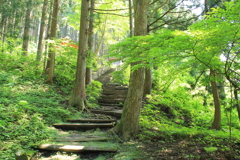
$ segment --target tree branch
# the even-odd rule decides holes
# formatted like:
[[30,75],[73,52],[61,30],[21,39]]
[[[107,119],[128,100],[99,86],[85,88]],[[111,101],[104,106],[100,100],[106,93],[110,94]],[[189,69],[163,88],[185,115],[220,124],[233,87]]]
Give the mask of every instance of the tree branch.
[[123,8],[125,9],[112,9],[108,10],[100,9],[94,9],[94,11],[117,11],[128,10],[128,8]]
[[161,27],[167,24],[167,25],[171,25],[184,23],[191,20],[196,18],[197,17],[194,17],[190,18],[184,21],[183,19],[183,21],[179,21],[175,20],[174,22],[172,21],[166,21],[162,20],[164,23],[160,25],[150,29],[150,28],[149,26],[148,31],[152,31]]
[[180,2],[175,6],[171,8],[167,11],[161,16],[154,21],[148,25],[148,28],[153,25],[161,19],[167,14],[171,11],[179,6],[184,0],[180,0],[182,1]]
[[[155,9],[154,9],[153,13],[157,11],[157,10],[165,5],[169,0],[165,0],[160,6]],[[156,1],[150,4],[151,5],[160,0],[156,0]]]
[[200,74],[197,78],[194,85],[194,90],[199,80],[205,71],[206,70],[202,70]]
[[129,17],[127,16],[113,13],[106,13],[96,12],[94,13],[103,14],[112,15],[124,17]]

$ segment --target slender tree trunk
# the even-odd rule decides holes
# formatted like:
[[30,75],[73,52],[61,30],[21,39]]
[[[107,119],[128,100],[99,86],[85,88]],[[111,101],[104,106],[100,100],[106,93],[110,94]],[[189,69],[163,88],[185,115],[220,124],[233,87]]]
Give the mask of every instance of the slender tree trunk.
[[80,111],[85,109],[86,96],[85,91],[85,84],[86,64],[87,52],[88,32],[88,14],[89,4],[89,0],[82,0],[81,11],[80,29],[79,38],[79,42],[78,57],[77,62],[76,77],[75,84],[73,89],[73,93],[70,102],[71,106],[75,107]]
[[238,95],[238,91],[239,89],[238,84],[235,80],[235,82],[232,80],[231,80],[230,76],[231,75],[226,72],[225,74],[227,75],[225,76],[229,82],[234,88],[234,97],[236,101],[236,103],[234,103],[237,109],[239,121],[240,121],[240,107]]
[[1,29],[2,33],[1,31],[2,35],[1,34],[2,47],[1,45],[2,49],[1,52],[4,52],[5,46],[6,33],[7,19],[6,18],[2,18],[1,22],[2,26]]
[[98,55],[99,52],[100,54],[100,50],[101,50],[103,45],[104,37],[106,30],[107,17],[105,17],[104,23],[102,29],[99,29],[101,34],[101,38],[100,36],[97,36],[98,38],[97,37],[98,41],[97,39],[98,43],[96,49],[95,47],[94,55]]
[[10,25],[11,23],[10,29],[11,27],[10,32],[10,37],[13,37],[15,30],[14,29],[14,25],[16,20],[15,13],[17,11],[13,11],[15,12],[12,12],[11,19]]
[[149,68],[145,68],[145,75],[144,88],[143,97],[147,96],[146,95],[151,93],[152,85],[152,70]]
[[63,37],[67,37],[68,33],[68,25],[66,24],[64,28],[63,35]]
[[[152,79],[152,69],[150,68],[145,68],[145,73],[144,86],[143,97],[144,97],[148,94],[150,94],[153,86]],[[147,29],[147,34],[148,34],[150,33],[149,26],[148,24]],[[154,68],[156,70],[159,68],[156,68],[158,67]]]
[[17,30],[19,24],[20,18],[19,19],[17,15],[19,14],[16,10],[14,13],[14,20],[12,30],[12,35],[10,36],[15,37],[19,36],[18,35],[17,33],[19,33],[15,31]]
[[30,40],[36,43],[37,46],[38,44],[38,40],[40,28],[41,20],[37,18],[35,19],[34,20],[32,24],[33,26],[34,24],[34,26],[31,31],[30,38],[31,36]]
[[133,35],[133,18],[132,14],[133,16],[132,11],[132,0],[129,0],[129,21],[130,33],[130,37],[134,36]]
[[4,28],[5,18],[3,17],[1,17],[0,28],[1,30],[0,35],[1,41],[3,39],[4,35]]
[[208,0],[204,0],[204,15],[206,15],[209,10],[208,9]]
[[211,129],[212,128],[213,129],[220,130],[221,124],[221,113],[220,102],[218,90],[216,80],[215,81],[216,76],[214,70],[210,69],[210,73],[211,83],[212,91],[214,102],[215,111],[214,115],[214,119],[212,125]]
[[32,1],[30,0],[28,2],[29,5],[28,5],[25,17],[25,24],[23,38],[23,45],[22,47],[23,55],[26,56],[28,55],[29,39],[30,35],[30,26],[32,11],[31,5]]
[[[88,34],[89,32],[88,43],[88,58],[89,62],[88,62],[89,64],[87,65],[91,65],[91,59],[93,52],[93,48],[94,32],[94,12],[95,4],[95,0],[91,0],[90,18],[89,23],[89,27]],[[92,71],[90,67],[87,67],[86,70],[86,85],[91,84],[92,82]]]
[[[52,84],[53,82],[54,69],[55,61],[55,51],[54,44],[51,43],[50,46],[49,50],[50,62],[49,66],[48,77],[46,82]],[[50,37],[52,40],[56,37],[57,29],[57,21],[59,9],[59,0],[54,0],[54,6],[52,19],[51,28],[51,33]]]
[[[48,73],[50,65],[50,55],[48,53],[49,48],[49,44],[50,43],[46,42],[45,47],[45,52],[44,59],[43,68],[45,75],[48,75]],[[52,16],[53,14],[52,15],[53,11],[53,1],[50,1],[50,5],[49,9],[50,11],[48,19],[47,31],[47,35],[46,39],[50,40],[48,39],[50,39],[51,29]]]
[[42,55],[44,47],[43,40],[44,40],[45,26],[46,28],[47,10],[48,0],[44,0],[43,9],[42,7],[42,12],[41,23],[39,36],[38,47],[36,60],[39,61],[41,61],[42,57]]
[[239,121],[240,119],[240,104],[239,103],[238,92],[236,88],[234,90],[234,95],[236,102],[235,104],[237,109]]
[[[124,104],[123,113],[120,121],[117,126],[113,128],[114,131],[118,133],[122,134],[124,139],[127,140],[138,133],[139,129],[140,108],[142,105],[143,90],[144,80],[144,68],[140,68],[136,70],[132,70],[130,77],[129,89],[128,92],[126,100]],[[135,28],[134,33],[135,36],[143,36],[147,34],[147,17],[149,2],[149,0],[135,0],[133,1],[134,11],[134,17],[135,19],[134,24]],[[137,65],[142,63],[140,62],[135,62],[130,65],[133,66]]]

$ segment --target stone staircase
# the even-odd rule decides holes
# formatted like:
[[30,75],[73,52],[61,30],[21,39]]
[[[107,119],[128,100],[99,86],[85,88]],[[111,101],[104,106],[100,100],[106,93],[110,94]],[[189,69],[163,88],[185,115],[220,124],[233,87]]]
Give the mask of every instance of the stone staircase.
[[[94,118],[76,119],[70,119],[65,122],[67,123],[59,123],[52,125],[59,130],[59,133],[51,144],[41,144],[36,148],[42,151],[55,151],[75,153],[87,153],[114,152],[118,152],[118,144],[115,140],[114,136],[107,131],[115,126],[120,118],[122,113],[122,109],[127,93],[127,86],[122,86],[115,84],[111,84],[111,78],[110,73],[114,71],[114,69],[112,69],[103,74],[98,80],[105,85],[103,85],[103,91],[102,95],[98,101],[101,107],[96,110],[90,110],[91,114],[95,114]],[[66,132],[70,130],[72,132]],[[97,119],[96,117],[101,117]]]
[[110,115],[108,116],[113,116],[119,118],[121,118],[122,110],[124,102],[126,98],[127,92],[127,86],[121,86],[114,84],[107,84],[103,86],[103,91],[102,95],[98,101],[101,106],[100,109],[96,110],[91,110],[92,113]]

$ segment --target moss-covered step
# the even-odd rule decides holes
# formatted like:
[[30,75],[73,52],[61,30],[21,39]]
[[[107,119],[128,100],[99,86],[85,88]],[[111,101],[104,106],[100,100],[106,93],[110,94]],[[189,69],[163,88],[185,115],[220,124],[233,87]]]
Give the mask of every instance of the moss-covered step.
[[104,89],[102,93],[104,95],[126,95],[128,92],[128,90],[116,90]]
[[100,99],[101,97],[101,99],[106,98],[121,98],[126,99],[127,95],[128,94],[122,94],[116,95],[117,94],[113,95],[101,95]]
[[104,89],[115,90],[128,90],[128,86],[124,86],[114,85],[106,85],[102,88]]
[[71,119],[67,120],[67,122],[76,123],[108,123],[115,122],[118,120],[112,119]]
[[112,103],[108,103],[104,102],[106,103],[101,103],[99,102],[98,104],[105,107],[109,106],[110,107],[123,107],[123,103],[118,103],[120,104],[115,103],[111,104]]
[[92,113],[101,114],[109,115],[114,116],[118,118],[121,118],[122,112],[122,110],[115,110],[111,111],[99,110],[90,110]]
[[96,131],[91,130],[84,132],[80,131],[72,131],[68,132],[68,131],[59,130],[57,134],[56,136],[55,134],[54,141],[57,142],[94,142],[101,141],[99,142],[108,141],[114,140],[114,137],[110,134],[107,132],[99,130],[94,130]]
[[80,136],[78,137],[60,137],[55,139],[56,142],[82,142],[97,141],[107,141],[111,139],[107,137],[86,137]]
[[47,144],[42,144],[37,147],[37,149],[41,150],[54,151],[68,152],[72,153],[89,152],[117,152],[117,147],[112,146],[114,147],[108,146],[110,147],[100,146],[89,146],[78,144]]
[[124,103],[125,101],[125,99],[123,98],[102,98],[97,101],[100,103],[112,103],[110,104],[118,103],[116,104],[120,103]]
[[90,129],[103,128],[110,128],[114,126],[116,124],[114,123],[56,123],[58,124],[53,124],[54,127],[59,129],[68,130],[86,130]]

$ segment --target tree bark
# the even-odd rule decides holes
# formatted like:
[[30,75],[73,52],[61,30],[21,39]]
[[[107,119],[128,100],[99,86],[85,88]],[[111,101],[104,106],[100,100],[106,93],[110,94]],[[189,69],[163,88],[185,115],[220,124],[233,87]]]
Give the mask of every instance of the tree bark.
[[129,0],[129,25],[130,29],[129,27],[130,31],[130,37],[134,36],[133,35],[133,19],[132,14],[133,16],[132,11],[132,0]]
[[30,26],[32,11],[32,7],[31,9],[32,5],[31,7],[32,0],[29,0],[27,4],[28,4],[27,7],[27,9],[25,17],[25,23],[24,30],[23,39],[23,43],[22,47],[23,55],[26,56],[28,55],[29,39],[30,33]]
[[239,121],[240,121],[240,107],[238,95],[238,92],[236,88],[234,88],[234,96],[236,101],[236,105],[235,103],[237,109]]
[[212,128],[213,129],[220,130],[221,124],[221,113],[220,102],[218,90],[216,80],[215,81],[216,76],[214,70],[210,69],[210,73],[211,83],[212,91],[214,102],[215,111],[214,115],[214,119],[212,125],[211,129]]
[[[48,74],[47,83],[48,83],[52,84],[53,82],[54,69],[55,61],[55,50],[54,45],[52,42],[49,47],[49,54],[50,60]],[[54,3],[53,8],[54,6],[53,13],[51,27],[51,33],[50,37],[52,40],[56,37],[57,29],[57,21],[59,9],[59,0],[54,0]]]
[[5,44],[6,34],[7,20],[5,17],[2,17],[1,23],[2,27],[1,25],[1,31],[3,32],[0,32],[1,33],[1,37],[2,45],[1,43],[2,47],[1,45],[2,49],[1,52],[4,52],[5,48]]
[[79,38],[79,42],[78,57],[77,62],[76,77],[75,84],[73,89],[73,93],[70,101],[70,105],[77,108],[80,111],[85,109],[85,103],[86,99],[85,90],[85,84],[86,64],[87,52],[88,32],[88,14],[89,4],[89,0],[82,0],[81,11],[80,29]]
[[[49,44],[50,43],[46,42],[45,47],[45,51],[46,55],[45,53],[44,58],[43,68],[45,75],[48,75],[48,73],[50,65],[50,55],[48,53],[49,48]],[[51,29],[52,16],[53,10],[53,1],[50,1],[49,11],[50,9],[50,11],[48,19],[47,31],[47,35],[46,39],[50,39]]]
[[44,0],[44,2],[42,10],[41,24],[40,29],[39,39],[38,46],[37,55],[36,59],[37,61],[41,61],[42,57],[42,55],[44,47],[43,43],[45,30],[46,24],[46,20],[47,18],[46,13],[47,15],[47,10],[48,0]]
[[[122,135],[125,140],[129,140],[132,136],[136,135],[139,131],[139,126],[140,108],[142,105],[143,90],[144,80],[144,68],[140,68],[136,70],[131,70],[129,88],[126,100],[124,104],[123,113],[120,121],[118,125],[114,128],[112,129],[117,133],[122,134]],[[134,0],[133,2],[134,10],[134,17],[135,19],[134,24],[135,28],[134,33],[135,36],[143,36],[147,34],[147,17],[149,2],[149,0]],[[137,65],[142,63],[140,62],[135,62],[130,65],[133,66]]]
[[146,95],[151,93],[152,85],[152,70],[149,68],[145,68],[145,75],[144,88],[143,97],[147,96]]
[[[93,46],[94,42],[93,44],[94,36],[94,14],[95,4],[95,0],[91,0],[90,18],[89,23],[89,27],[88,34],[89,32],[88,41],[88,58],[89,62],[88,62],[89,64],[87,65],[91,65],[91,59],[93,52]],[[92,69],[88,66],[86,69],[86,85],[91,84],[92,82]]]

